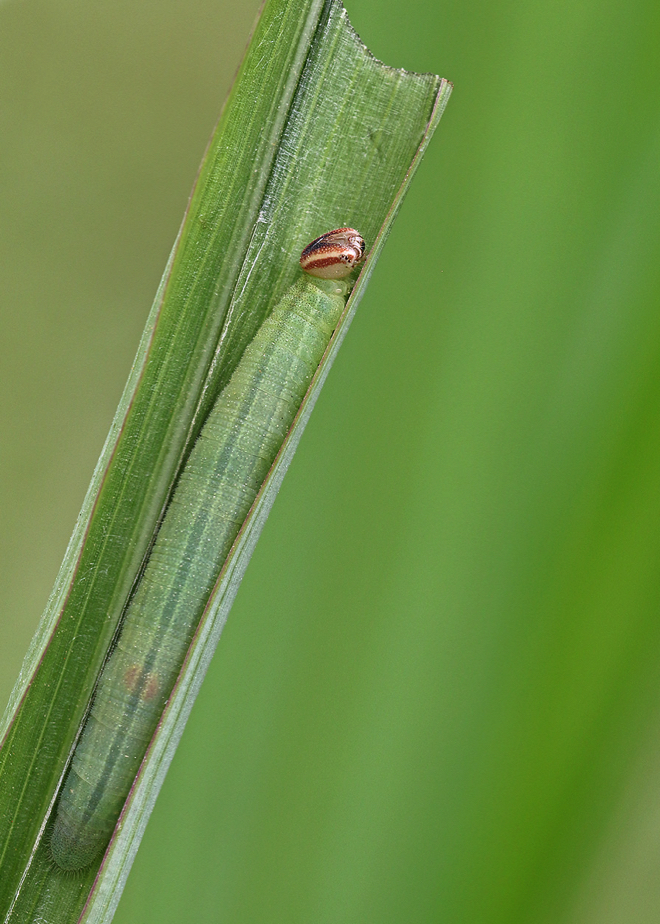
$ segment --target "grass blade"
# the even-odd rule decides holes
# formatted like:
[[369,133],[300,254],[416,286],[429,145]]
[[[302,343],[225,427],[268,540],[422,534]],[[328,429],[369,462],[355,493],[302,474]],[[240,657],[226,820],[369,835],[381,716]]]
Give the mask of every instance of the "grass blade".
[[[150,810],[260,530],[416,166],[445,106],[451,86],[431,75],[414,75],[388,68],[372,58],[354,33],[340,3],[270,1],[266,6],[206,157],[184,222],[167,267],[131,375],[49,605],[5,718],[6,734],[0,758],[2,827],[0,905],[10,920],[76,921],[83,907],[86,921],[110,919]],[[48,855],[46,821],[101,665],[177,471],[213,399],[229,377],[247,343],[295,274],[295,260],[281,261],[321,231],[347,223],[360,228],[372,252],[327,355],[222,574],[104,864],[71,881],[53,869]]]

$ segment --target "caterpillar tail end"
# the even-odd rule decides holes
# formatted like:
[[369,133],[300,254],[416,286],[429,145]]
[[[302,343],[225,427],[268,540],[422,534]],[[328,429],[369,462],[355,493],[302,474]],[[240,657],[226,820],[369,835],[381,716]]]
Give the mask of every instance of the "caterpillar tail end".
[[90,865],[100,852],[101,846],[95,837],[85,836],[79,825],[67,824],[67,818],[58,813],[52,833],[50,843],[50,851],[51,857],[56,866],[65,872],[70,873],[81,872]]

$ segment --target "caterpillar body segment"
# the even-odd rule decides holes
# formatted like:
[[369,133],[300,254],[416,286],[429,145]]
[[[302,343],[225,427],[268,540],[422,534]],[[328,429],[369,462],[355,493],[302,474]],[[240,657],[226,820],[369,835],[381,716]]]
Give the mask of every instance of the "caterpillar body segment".
[[167,510],[142,577],[127,608],[118,641],[100,676],[93,702],[58,799],[49,849],[54,861],[63,871],[85,869],[106,847],[224,561],[293,420],[343,310],[349,286],[345,280],[303,277],[286,292],[247,348],[232,377],[214,405],[183,470]]

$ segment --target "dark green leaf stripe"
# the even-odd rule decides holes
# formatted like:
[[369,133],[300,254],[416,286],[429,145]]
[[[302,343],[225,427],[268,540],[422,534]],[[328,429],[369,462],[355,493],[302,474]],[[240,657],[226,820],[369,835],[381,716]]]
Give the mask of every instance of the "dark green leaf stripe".
[[344,307],[348,285],[343,281],[305,278],[299,279],[285,294],[247,348],[233,376],[215,404],[179,480],[141,580],[128,607],[118,642],[102,673],[89,714],[59,798],[51,841],[51,856],[62,870],[86,868],[107,844],[181,666],[192,637],[222,565],[291,424]]

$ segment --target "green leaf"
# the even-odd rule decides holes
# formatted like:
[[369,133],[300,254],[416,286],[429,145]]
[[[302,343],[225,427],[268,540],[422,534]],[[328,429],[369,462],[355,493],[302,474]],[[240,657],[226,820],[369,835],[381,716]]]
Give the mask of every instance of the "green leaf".
[[[269,0],[264,9],[207,154],[147,324],[132,371],[42,622],[29,652],[4,720],[0,770],[0,909],[9,921],[110,920],[152,807],[258,535],[416,167],[442,113],[451,89],[445,80],[386,67],[371,56],[351,28],[339,2]],[[223,571],[100,871],[97,864],[73,880],[54,868],[48,853],[48,818],[99,671],[178,471],[210,407],[259,325],[296,274],[296,255],[305,243],[327,229],[344,225],[358,226],[371,252],[331,345]]]

